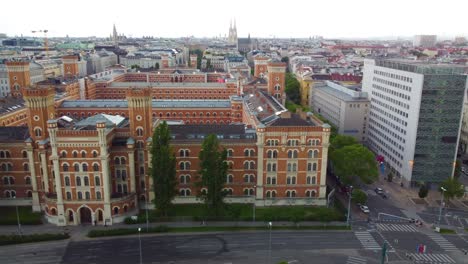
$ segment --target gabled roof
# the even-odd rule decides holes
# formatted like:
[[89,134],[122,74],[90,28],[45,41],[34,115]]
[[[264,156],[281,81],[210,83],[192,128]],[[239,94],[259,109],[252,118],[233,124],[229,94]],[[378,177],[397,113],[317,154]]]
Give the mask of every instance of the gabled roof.
[[106,127],[111,127],[118,126],[124,122],[125,118],[119,115],[113,116],[115,115],[99,114],[87,118],[78,122],[75,126],[78,127],[83,127],[94,126],[99,122],[104,122],[106,125]]

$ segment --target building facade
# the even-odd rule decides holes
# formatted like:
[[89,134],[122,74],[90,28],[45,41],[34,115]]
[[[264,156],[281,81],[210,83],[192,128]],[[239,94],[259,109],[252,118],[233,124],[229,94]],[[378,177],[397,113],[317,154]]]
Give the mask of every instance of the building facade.
[[366,135],[367,119],[370,103],[367,94],[360,91],[360,86],[348,86],[338,83],[330,81],[326,81],[320,84],[316,83],[311,91],[311,102],[310,106],[318,113],[328,120],[332,124],[337,127],[339,135],[341,134],[354,137],[358,142],[366,142]]
[[428,64],[420,62],[391,60],[365,60],[363,90],[369,94],[371,107],[369,111],[368,134],[368,142],[371,149],[383,156],[388,164],[403,181],[413,183],[419,182],[438,183],[453,175],[458,146],[464,96],[467,86],[467,77],[464,73],[464,66],[437,64]]

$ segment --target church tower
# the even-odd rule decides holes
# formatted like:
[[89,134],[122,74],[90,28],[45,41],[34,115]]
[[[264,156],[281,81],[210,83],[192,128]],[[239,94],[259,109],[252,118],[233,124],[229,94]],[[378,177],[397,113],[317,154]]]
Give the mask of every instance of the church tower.
[[228,39],[228,43],[231,45],[236,45],[237,47],[237,33],[236,22],[234,18],[234,27],[231,19],[230,25]]
[[43,140],[49,137],[48,133],[48,129],[47,121],[56,117],[54,102],[55,91],[54,87],[50,86],[42,87],[37,86],[34,88],[23,88],[22,92],[25,102],[27,109],[28,117],[28,125],[29,131],[31,138],[35,141]]
[[113,24],[113,32],[112,39],[114,42],[116,44],[118,40],[118,35],[115,24]]
[[128,100],[129,111],[130,133],[135,140],[140,141],[144,141],[152,136],[153,131],[152,124],[152,103],[151,90],[150,88],[140,89],[134,89],[130,88],[126,94],[127,102]]

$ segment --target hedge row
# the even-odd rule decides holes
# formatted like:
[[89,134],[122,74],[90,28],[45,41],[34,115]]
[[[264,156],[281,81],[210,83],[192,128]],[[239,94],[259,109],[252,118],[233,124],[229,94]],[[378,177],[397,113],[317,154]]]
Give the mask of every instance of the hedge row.
[[16,235],[0,235],[0,245],[6,245],[17,244],[26,243],[37,242],[46,241],[61,240],[70,238],[69,234],[65,233],[53,234],[48,233],[46,234],[40,234],[22,235],[24,236]]

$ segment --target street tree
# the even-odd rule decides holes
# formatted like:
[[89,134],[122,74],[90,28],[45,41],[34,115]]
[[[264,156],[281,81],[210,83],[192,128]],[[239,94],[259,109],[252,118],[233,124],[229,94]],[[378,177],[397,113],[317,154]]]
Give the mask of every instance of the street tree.
[[212,134],[205,138],[202,144],[202,149],[199,154],[200,165],[200,169],[198,173],[201,178],[199,182],[201,186],[207,188],[207,192],[203,192],[199,194],[206,204],[209,211],[210,212],[217,216],[222,213],[224,205],[223,199],[225,195],[223,191],[224,184],[228,169],[228,165],[226,161],[227,157],[227,152],[225,149],[221,149],[219,141],[216,135]]
[[421,183],[420,186],[420,190],[419,188],[418,194],[419,198],[423,199],[423,198],[427,197],[429,189],[428,191],[428,189],[426,184],[425,183]]
[[365,147],[359,144],[355,144],[353,145],[345,146],[332,152],[330,156],[333,166],[335,172],[345,184],[352,184],[358,179],[368,184],[378,179],[378,169],[374,154]]
[[159,63],[156,63],[155,66],[155,70],[159,70],[160,68],[160,67]]
[[367,196],[366,192],[365,192],[360,189],[354,189],[352,192],[352,200],[355,201],[355,202],[363,205],[366,204],[368,196]]
[[176,194],[176,187],[177,183],[176,178],[176,160],[175,155],[170,145],[170,130],[165,120],[155,129],[152,139],[152,143],[151,152],[152,156],[151,163],[151,174],[153,178],[154,186],[155,200],[154,200],[156,208],[161,215],[166,216],[171,206],[172,201]]
[[296,104],[300,104],[301,101],[300,84],[293,74],[289,73],[286,73],[285,84],[285,91],[289,100],[290,100]]
[[357,140],[353,137],[352,136],[348,136],[337,134],[337,135],[333,137],[330,141],[330,153],[332,153],[334,151],[344,147],[347,146],[358,144]]
[[[443,191],[444,197],[448,200],[450,200],[454,198],[459,198],[463,196],[464,194],[464,190],[463,185],[459,182],[457,178],[452,177],[448,177],[443,183],[442,181],[441,187],[445,189],[447,191]],[[442,189],[439,190],[442,192]]]

